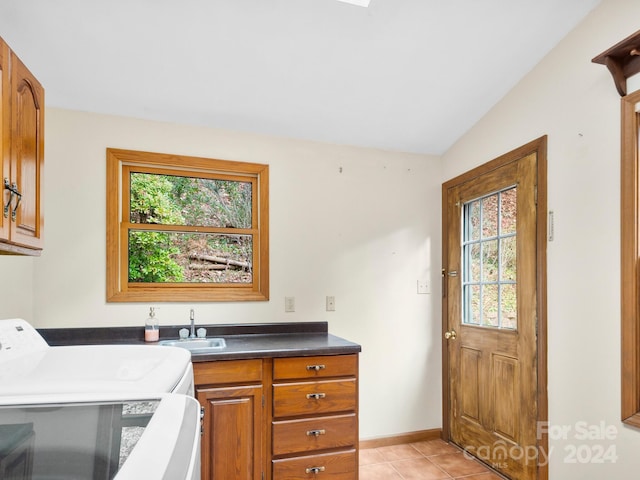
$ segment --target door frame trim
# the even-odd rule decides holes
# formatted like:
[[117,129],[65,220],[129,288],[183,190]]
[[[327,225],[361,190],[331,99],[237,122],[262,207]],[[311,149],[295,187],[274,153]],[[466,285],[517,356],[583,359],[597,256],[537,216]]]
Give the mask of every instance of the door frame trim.
[[638,174],[640,170],[640,159],[638,152],[639,123],[636,109],[640,102],[640,89],[621,98],[621,175],[620,179],[621,191],[621,228],[621,347],[621,419],[625,424],[638,428],[640,427],[640,368],[638,364],[640,343],[640,309],[637,302],[640,297],[640,284],[638,276],[638,256],[640,241],[638,230],[638,220],[640,216]]
[[[442,184],[442,265],[444,266],[448,257],[447,236],[448,229],[447,200],[448,190],[532,153],[537,154],[537,172],[536,247],[537,257],[536,261],[537,315],[537,419],[538,425],[548,423],[547,358],[547,136],[545,135],[456,177]],[[449,442],[450,434],[449,413],[450,409],[448,344],[442,335],[442,439]],[[446,276],[443,267],[442,296],[442,332],[447,330],[448,301]],[[548,452],[548,436],[544,432],[537,440],[538,451]],[[538,480],[548,480],[548,465],[538,465]],[[546,432],[547,429],[538,429],[538,431]]]

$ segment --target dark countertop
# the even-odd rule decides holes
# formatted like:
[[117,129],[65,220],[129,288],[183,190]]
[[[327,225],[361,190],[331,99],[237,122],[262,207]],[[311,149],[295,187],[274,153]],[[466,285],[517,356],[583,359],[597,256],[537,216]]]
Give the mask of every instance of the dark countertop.
[[327,333],[304,333],[300,334],[292,333],[290,334],[263,334],[223,336],[226,342],[226,348],[206,354],[192,354],[192,362],[217,360],[275,357],[326,355],[331,355],[357,353],[361,351],[361,346],[338,337]]
[[[293,322],[289,323],[252,324],[196,325],[196,328],[207,328],[207,337],[223,337],[227,346],[223,349],[202,354],[192,354],[192,362],[220,360],[296,356],[332,355],[357,353],[361,351],[360,345],[328,333],[328,322]],[[99,328],[73,328],[37,329],[51,346],[70,345],[113,344],[144,344],[144,329],[140,327],[111,327]],[[175,326],[160,326],[161,340],[178,338],[178,329],[188,328],[188,324]],[[151,343],[150,346],[163,347]]]

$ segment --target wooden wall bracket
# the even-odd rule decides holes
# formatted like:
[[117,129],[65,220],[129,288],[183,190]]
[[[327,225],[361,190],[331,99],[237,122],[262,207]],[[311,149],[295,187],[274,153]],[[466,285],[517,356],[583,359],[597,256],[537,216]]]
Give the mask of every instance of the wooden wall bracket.
[[611,73],[618,93],[624,97],[627,93],[626,79],[640,72],[640,31],[638,31],[594,58],[593,57],[592,62],[605,65]]

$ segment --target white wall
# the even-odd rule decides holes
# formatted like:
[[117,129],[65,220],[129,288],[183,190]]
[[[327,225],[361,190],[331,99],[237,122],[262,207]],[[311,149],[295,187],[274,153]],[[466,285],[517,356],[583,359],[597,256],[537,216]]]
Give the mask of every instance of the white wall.
[[[620,337],[619,224],[620,100],[607,67],[591,63],[592,58],[639,29],[640,3],[636,0],[605,0],[500,103],[443,157],[444,179],[448,179],[542,135],[548,134],[549,208],[555,212],[555,240],[548,244],[548,319],[549,419],[551,424],[573,429],[565,437],[551,439],[550,478],[588,480],[637,478],[640,461],[640,431],[626,428],[620,423]],[[594,427],[595,437],[602,422],[617,431],[615,439],[599,438],[589,441],[580,438],[578,421]],[[600,446],[615,449],[618,457],[615,463],[594,463]],[[573,448],[580,450],[586,463],[570,463]]]
[[10,256],[0,256],[0,318],[33,318],[33,265],[34,259],[30,257]]
[[[266,137],[55,109],[46,110],[45,249],[40,259],[0,258],[1,271],[25,271],[17,283],[22,291],[18,307],[12,307],[14,288],[9,292],[0,288],[0,316],[23,316],[38,327],[121,326],[143,326],[149,304],[106,304],[105,299],[105,197],[106,147],[113,147],[265,163],[270,165],[270,254],[271,300],[267,302],[195,304],[196,320],[201,323],[328,321],[330,332],[361,344],[361,437],[370,438],[441,426],[440,319],[440,192],[441,169],[440,158]],[[187,323],[190,304],[156,304],[161,324]],[[417,279],[427,279],[433,288],[431,295],[417,295]],[[295,296],[296,313],[284,313],[284,296]],[[336,312],[325,312],[325,296],[336,296]],[[403,403],[389,402],[389,398],[401,398]]]

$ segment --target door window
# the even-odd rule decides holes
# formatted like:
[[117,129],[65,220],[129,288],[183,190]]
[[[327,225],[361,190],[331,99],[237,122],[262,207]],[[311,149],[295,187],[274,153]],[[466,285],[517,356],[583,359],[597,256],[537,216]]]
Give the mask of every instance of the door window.
[[498,192],[475,199],[464,204],[463,209],[462,269],[463,273],[462,291],[463,297],[463,324],[504,329],[517,329],[517,307],[516,242],[517,186],[512,186]]

